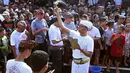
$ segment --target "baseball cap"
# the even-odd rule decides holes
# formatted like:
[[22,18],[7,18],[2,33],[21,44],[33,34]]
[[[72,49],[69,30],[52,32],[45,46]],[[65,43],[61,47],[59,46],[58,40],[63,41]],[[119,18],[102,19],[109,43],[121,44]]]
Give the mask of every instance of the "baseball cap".
[[9,12],[5,11],[4,11],[2,15],[10,15]]
[[90,30],[91,30],[93,26],[92,22],[85,20],[81,20],[80,23],[81,24],[87,27],[89,31]]
[[27,27],[27,25],[25,21],[19,21],[18,24],[23,26]]

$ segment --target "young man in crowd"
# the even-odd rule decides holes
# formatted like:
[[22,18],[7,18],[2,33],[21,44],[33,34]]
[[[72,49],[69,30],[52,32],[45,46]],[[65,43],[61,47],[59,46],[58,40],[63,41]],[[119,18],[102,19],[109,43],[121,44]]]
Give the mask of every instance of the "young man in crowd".
[[55,10],[56,17],[57,15],[58,23],[59,25],[62,30],[72,37],[72,38],[77,39],[77,42],[78,46],[74,48],[72,49],[74,49],[73,52],[73,57],[72,66],[71,73],[89,73],[90,58],[92,55],[93,51],[94,43],[92,38],[86,34],[88,30],[90,30],[92,27],[92,23],[88,21],[84,20],[80,21],[80,23],[79,27],[78,32],[77,32],[73,30],[71,30],[65,27],[61,19],[61,17],[59,13],[59,9],[57,7]]
[[48,47],[46,43],[46,34],[48,30],[48,26],[46,20],[42,17],[44,17],[44,11],[42,9],[38,9],[36,12],[36,19],[32,21],[31,27],[32,29],[32,33],[35,37],[35,40],[37,44],[36,47],[36,49],[42,50],[47,52],[47,47]]
[[7,33],[7,34],[9,38],[11,34],[16,26],[15,27],[14,20],[13,22],[10,18],[10,13],[8,11],[4,11],[3,14],[2,14],[5,20],[2,22],[2,27],[4,27]]
[[[6,34],[6,32],[4,28],[2,27],[0,27],[0,64],[2,67],[2,73],[5,73],[5,68],[4,70],[5,66],[6,62],[7,62],[7,58],[9,51],[8,46],[9,48],[9,43],[7,37],[5,36]],[[3,60],[4,60],[4,61],[3,62]]]
[[107,25],[106,27],[107,22],[107,18],[105,17],[100,17],[100,26],[98,28],[100,32],[101,36],[101,37],[98,41],[101,46],[100,47],[100,60],[102,60],[104,56],[105,52],[105,48],[104,50],[105,46],[104,33],[106,29]]
[[119,70],[119,68],[118,68],[120,64],[123,54],[123,50],[125,43],[125,36],[121,33],[123,33],[125,28],[123,27],[125,26],[120,26],[122,25],[118,26],[117,32],[113,34],[110,40],[111,44],[110,57],[107,68],[107,71],[110,72],[110,64],[111,66],[112,62],[115,62],[116,68],[116,73],[120,73]]
[[35,43],[36,42],[32,41],[22,40],[20,43],[18,49],[19,47],[19,52],[18,56],[14,59],[8,60],[6,67],[6,73],[33,73],[31,67],[28,66],[24,61],[24,59],[28,58],[30,56],[32,48],[33,50]]
[[73,16],[70,12],[67,12],[66,14],[65,12],[64,19],[65,17],[64,26],[72,30],[76,30],[76,27],[73,21]]
[[53,18],[54,23],[50,26],[49,33],[49,37],[51,48],[52,61],[54,69],[55,69],[55,72],[53,73],[62,73],[62,55],[63,47],[63,43],[61,35],[61,30],[60,32],[59,24],[57,20],[57,18]]
[[100,46],[103,46],[101,45],[100,45],[98,41],[100,40],[101,36],[98,28],[94,26],[92,26],[92,29],[86,33],[92,38],[93,38],[94,42],[94,53],[93,57],[94,61],[94,65],[99,65],[99,61],[100,53]]
[[16,30],[13,31],[10,37],[10,39],[11,49],[14,56],[15,58],[18,54],[19,52],[18,45],[19,47],[20,39],[19,38],[23,32],[24,32],[27,25],[26,25],[25,21],[20,21],[17,23],[17,27]]
[[102,66],[107,65],[107,62],[109,59],[111,46],[110,39],[113,33],[114,33],[114,28],[113,30],[114,25],[114,21],[108,21],[107,26],[109,27],[105,30],[104,34],[104,38],[105,42],[104,41],[105,45],[104,49],[105,51],[104,50],[105,53],[102,61],[102,65],[104,65]]
[[[68,35],[63,32],[62,37],[66,37],[68,40],[64,41],[64,46],[65,44],[64,49],[65,47],[64,51],[64,55],[63,58],[64,56],[63,60],[65,63],[69,63],[72,58],[71,54],[72,56],[72,52],[70,42],[69,40],[71,39],[72,39],[72,38],[68,36]],[[73,16],[70,12],[66,12],[64,16],[65,20],[64,22],[64,26],[68,28],[69,29],[73,30],[77,30],[76,26],[73,20],[74,17]]]

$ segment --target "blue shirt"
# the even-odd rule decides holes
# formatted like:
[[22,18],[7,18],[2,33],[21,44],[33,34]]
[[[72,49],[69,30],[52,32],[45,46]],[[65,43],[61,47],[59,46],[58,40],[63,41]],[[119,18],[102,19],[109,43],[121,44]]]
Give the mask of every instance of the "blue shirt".
[[[48,26],[46,20],[44,19],[40,20],[36,19],[34,21],[33,19],[31,26],[32,30],[38,30],[42,28],[48,28]],[[45,39],[46,32],[41,32],[36,35],[35,36],[35,42],[38,43],[44,43],[44,39]]]
[[[70,22],[70,24],[66,24],[64,21],[64,26],[68,28],[68,29],[75,30],[76,30],[76,24],[75,26],[74,22]],[[68,36],[67,37],[68,39],[72,39]]]
[[72,30],[76,30],[76,26],[75,26],[74,22],[69,23],[71,24],[66,24],[64,21],[64,26]]

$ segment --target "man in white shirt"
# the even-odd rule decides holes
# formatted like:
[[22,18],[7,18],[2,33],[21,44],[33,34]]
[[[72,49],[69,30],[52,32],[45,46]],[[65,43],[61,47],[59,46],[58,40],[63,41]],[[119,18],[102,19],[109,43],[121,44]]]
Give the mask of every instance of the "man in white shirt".
[[52,57],[53,67],[55,68],[55,72],[53,73],[62,73],[62,52],[63,44],[62,40],[61,33],[58,23],[57,18],[53,18],[54,22],[55,23],[51,25],[49,31],[49,37],[51,48],[51,53]]
[[8,61],[6,65],[6,73],[33,73],[31,67],[28,66],[24,61],[24,59],[28,58],[30,56],[31,52],[31,51],[34,47],[35,42],[33,41],[22,40],[19,45],[19,52],[18,56],[14,59],[8,60]]
[[102,47],[101,43],[100,45],[99,42],[99,41],[101,37],[99,30],[99,29],[94,26],[93,25],[91,30],[87,32],[88,35],[93,38],[94,42],[94,56],[93,54],[94,59],[94,63],[95,65],[99,65],[99,61],[100,53],[100,47]]
[[20,42],[19,38],[22,32],[23,33],[24,32],[27,25],[26,24],[24,21],[19,21],[17,24],[17,29],[13,31],[10,38],[11,48],[12,51],[15,58],[17,56],[19,52],[18,47],[18,46]]
[[57,7],[55,10],[55,13],[57,16],[60,28],[65,32],[70,35],[73,39],[77,39],[78,46],[76,50],[75,48],[73,51],[73,57],[72,66],[71,73],[89,73],[90,58],[92,55],[93,51],[94,43],[92,38],[86,34],[88,30],[92,28],[92,23],[89,23],[91,22],[85,20],[81,20],[80,23],[79,27],[78,32],[69,29],[64,26],[59,13],[59,9]]

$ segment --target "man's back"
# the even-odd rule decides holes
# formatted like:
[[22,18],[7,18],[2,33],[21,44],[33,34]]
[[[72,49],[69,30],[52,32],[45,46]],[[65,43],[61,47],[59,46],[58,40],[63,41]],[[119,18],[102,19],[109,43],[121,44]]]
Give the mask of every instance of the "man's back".
[[32,73],[32,69],[25,63],[20,61],[15,61],[15,59],[11,59],[13,60],[9,60],[7,63],[6,68],[6,73]]

